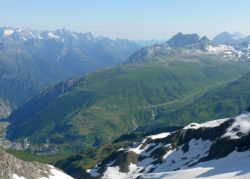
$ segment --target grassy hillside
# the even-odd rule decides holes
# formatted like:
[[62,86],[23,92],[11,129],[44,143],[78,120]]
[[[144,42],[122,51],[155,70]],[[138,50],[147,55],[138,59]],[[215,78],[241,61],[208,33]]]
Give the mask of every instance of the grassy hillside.
[[[68,89],[64,90],[64,85],[60,84],[56,87],[52,88],[41,95],[31,100],[13,114],[9,119],[12,123],[8,130],[8,138],[21,140],[27,137],[34,144],[46,144],[61,148],[77,148],[94,146],[105,143],[109,143],[118,136],[124,133],[130,132],[142,125],[161,119],[164,113],[164,106],[172,110],[177,109],[191,101],[184,101],[182,105],[176,101],[187,98],[193,99],[193,96],[198,96],[204,91],[226,81],[239,77],[249,71],[249,65],[243,62],[236,62],[220,63],[216,62],[204,63],[197,63],[178,61],[169,61],[165,63],[137,64],[116,67],[88,74],[82,78],[76,80],[74,84]],[[171,119],[165,124],[172,124]],[[181,120],[174,123],[183,123]]]
[[206,94],[198,99],[191,105],[186,107],[181,110],[174,113],[173,116],[177,116],[178,120],[182,120],[186,117],[186,120],[198,120],[196,119],[201,118],[204,120],[215,118],[221,118],[228,117],[239,114],[247,108],[250,104],[250,72],[248,74],[241,78],[225,86],[225,87],[214,90]]
[[161,125],[169,125],[169,121],[174,121],[170,124],[184,124],[192,122],[202,122],[210,120],[217,118],[224,118],[236,115],[240,113],[246,109],[250,104],[250,73],[246,74],[246,75],[239,79],[209,91],[197,98],[192,101],[192,102],[184,104],[181,108],[172,111],[162,112],[162,117],[158,121],[154,121],[146,124],[138,129],[136,130],[140,131],[149,130],[153,128],[156,128]]

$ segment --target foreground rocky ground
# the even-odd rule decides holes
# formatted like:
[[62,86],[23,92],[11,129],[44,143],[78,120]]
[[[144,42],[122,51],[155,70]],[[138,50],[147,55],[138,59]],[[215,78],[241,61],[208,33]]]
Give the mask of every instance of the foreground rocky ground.
[[3,151],[5,150],[0,149],[0,179],[72,179],[71,177],[65,174],[61,171],[52,166],[48,165],[41,164],[36,162],[26,162],[18,159],[11,155]]
[[203,177],[208,178],[250,178],[250,171],[249,167],[250,163],[250,113],[244,113],[234,118],[222,119],[199,124],[193,123],[183,128],[183,129],[168,133],[162,133],[146,137],[142,142],[134,144],[133,147],[122,148],[111,155],[102,162],[92,169],[88,170],[89,178],[127,179],[130,178],[170,178],[174,179]]

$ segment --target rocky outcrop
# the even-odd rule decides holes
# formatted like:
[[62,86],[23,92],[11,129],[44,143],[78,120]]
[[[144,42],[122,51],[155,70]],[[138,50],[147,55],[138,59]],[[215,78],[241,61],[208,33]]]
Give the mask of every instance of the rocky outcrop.
[[208,45],[211,44],[210,40],[206,37],[199,38],[201,37],[197,34],[186,34],[178,33],[178,34],[171,38],[167,43],[171,48],[176,49],[180,48],[195,49],[205,50]]
[[48,178],[56,177],[64,179],[71,179],[71,177],[67,176],[67,175],[51,166],[46,165],[35,162],[27,162],[20,160],[9,154],[8,154],[1,149],[0,150],[0,178],[3,179],[23,178],[28,179],[37,179],[41,178],[45,179]]

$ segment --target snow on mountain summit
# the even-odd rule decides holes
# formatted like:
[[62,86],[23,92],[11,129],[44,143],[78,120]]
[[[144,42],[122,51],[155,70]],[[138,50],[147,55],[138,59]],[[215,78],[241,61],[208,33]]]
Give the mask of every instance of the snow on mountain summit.
[[109,38],[107,38],[100,39],[97,37],[93,37],[91,33],[85,33],[69,31],[65,29],[60,29],[52,31],[40,30],[34,30],[20,27],[16,28],[6,27],[0,27],[0,41],[7,42],[11,41],[12,42],[24,42],[28,40],[49,40],[58,40],[62,41],[66,40],[70,42],[73,40],[81,42],[85,41],[89,41],[104,40]]
[[48,32],[48,38],[53,38],[57,39],[60,38],[60,37],[56,35],[52,32]]
[[205,36],[201,37],[197,34],[185,34],[179,33],[174,36],[169,40],[164,43],[160,44],[153,45],[148,47],[145,47],[133,54],[124,64],[135,63],[140,63],[146,61],[150,61],[153,59],[163,59],[162,57],[172,57],[173,55],[178,56],[183,56],[187,57],[192,56],[202,57],[203,58],[208,57],[207,59],[214,59],[209,57],[215,57],[215,59],[218,59],[226,61],[244,61],[250,59],[250,53],[249,42],[245,41],[240,43],[230,44],[218,44],[214,43]]
[[4,30],[4,35],[7,36],[8,36],[14,33],[15,31],[11,29],[8,29]]
[[114,153],[108,157],[102,162],[92,169],[88,170],[89,174],[93,177],[111,179],[125,179],[134,178],[138,179],[147,178],[153,178],[157,179],[164,178],[178,179],[191,178],[246,178],[250,178],[250,170],[248,166],[250,165],[250,113],[244,113],[234,118],[230,118],[211,121],[201,124],[193,123],[180,130],[174,132],[164,133],[146,137],[142,142],[131,147],[123,148]]
[[7,41],[5,40],[9,41],[10,40],[19,42],[22,41],[26,41],[30,39],[35,39],[39,38],[39,31],[32,30],[19,27],[18,28],[2,27],[4,28],[0,28],[0,40]]

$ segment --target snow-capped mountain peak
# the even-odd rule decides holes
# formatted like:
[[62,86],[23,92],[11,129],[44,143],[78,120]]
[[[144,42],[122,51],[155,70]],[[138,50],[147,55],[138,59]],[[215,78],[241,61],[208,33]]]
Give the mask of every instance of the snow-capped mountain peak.
[[[9,41],[14,42],[23,42],[29,40],[34,40],[32,39],[45,40],[47,39],[52,40],[60,40],[64,43],[64,40],[70,41],[74,40],[85,41],[93,41],[93,42],[100,39],[93,37],[91,33],[80,33],[66,30],[65,28],[53,31],[42,31],[28,29],[20,27],[16,28],[3,27],[1,28],[0,29],[0,41],[7,42]],[[105,38],[103,39],[107,39],[109,38]]]
[[57,35],[56,35],[52,32],[48,32],[48,38],[52,38],[53,40],[53,38],[57,39],[61,38]]
[[5,31],[4,29],[4,34],[5,36],[9,36],[13,34],[15,31],[11,29],[6,29]]
[[26,29],[21,27],[15,28],[3,27],[5,28],[0,28],[0,40],[5,41],[14,41],[19,42],[26,41],[30,39],[35,39],[39,38],[39,33],[38,31]]

